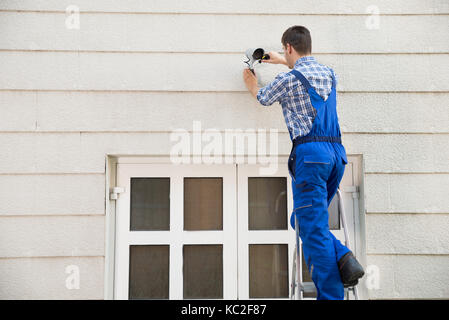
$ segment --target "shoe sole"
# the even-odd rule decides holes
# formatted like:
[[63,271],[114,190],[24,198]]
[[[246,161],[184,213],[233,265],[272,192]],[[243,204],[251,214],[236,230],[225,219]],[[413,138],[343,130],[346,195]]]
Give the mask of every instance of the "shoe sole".
[[354,287],[358,284],[358,280],[356,280],[356,281],[352,283],[344,284],[344,288]]

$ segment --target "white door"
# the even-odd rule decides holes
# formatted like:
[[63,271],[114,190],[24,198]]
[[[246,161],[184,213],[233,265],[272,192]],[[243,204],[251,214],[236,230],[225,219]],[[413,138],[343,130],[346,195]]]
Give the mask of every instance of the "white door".
[[[277,173],[266,176],[260,174],[260,165],[246,164],[212,165],[180,165],[156,163],[118,163],[117,168],[117,185],[126,188],[117,201],[115,276],[115,299],[126,299],[288,299],[291,289],[290,285],[295,241],[294,232],[288,224],[293,205],[291,183],[286,163],[279,163]],[[351,193],[345,192],[346,184],[352,184],[352,172],[347,171],[340,186],[344,199],[350,234],[353,240],[354,230],[353,205]],[[343,242],[344,238],[338,214],[336,196],[329,207],[331,231]],[[306,268],[302,266],[303,281],[310,281]]]
[[117,299],[190,299],[198,298],[237,299],[237,271],[236,200],[235,165],[194,165],[144,164],[118,164],[117,173],[117,185],[125,187],[125,192],[121,194],[117,202],[115,295]]

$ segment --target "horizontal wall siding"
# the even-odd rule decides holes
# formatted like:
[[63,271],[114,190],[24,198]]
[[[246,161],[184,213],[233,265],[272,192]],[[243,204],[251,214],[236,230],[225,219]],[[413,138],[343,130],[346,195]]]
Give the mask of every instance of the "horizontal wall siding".
[[68,216],[62,217],[36,216],[10,217],[0,217],[0,257],[41,257],[64,256],[104,256],[104,218],[101,216]]
[[[344,144],[348,154],[361,154],[363,158],[367,264],[378,266],[381,273],[380,288],[369,290],[369,298],[448,298],[449,251],[447,234],[449,211],[447,192],[449,188],[449,68],[449,1],[442,0],[371,1],[367,0],[280,2],[274,6],[266,0],[256,2],[191,0],[75,1],[81,12],[79,31],[65,28],[66,9],[73,1],[18,1],[2,0],[0,4],[0,142],[0,274],[0,298],[45,298],[102,299],[104,286],[105,206],[105,160],[107,155],[170,155],[170,131],[177,129],[192,131],[193,121],[200,121],[202,129],[216,129],[223,132],[229,129],[277,129],[279,153],[287,157],[292,147],[279,104],[262,107],[246,91],[242,78],[244,50],[252,46],[281,51],[280,37],[286,28],[297,23],[309,27],[312,33],[314,54],[319,61],[334,68],[338,77],[338,109]],[[261,64],[255,67],[261,85],[265,85],[280,71],[290,71],[287,67]],[[70,290],[65,287],[67,265],[78,265],[81,273],[80,289]],[[379,28],[372,29],[366,26],[378,8]],[[245,154],[253,151],[245,145]]]
[[[179,141],[179,137],[171,141],[171,132],[128,132],[94,132],[68,133],[60,132],[20,133],[8,132],[0,135],[0,144],[9,151],[0,160],[0,174],[17,173],[92,173],[104,174],[104,163],[106,154],[117,155],[148,155],[169,156],[173,145]],[[449,138],[449,134],[347,134],[342,137],[348,154],[363,154],[366,160],[364,167],[366,173],[432,173],[449,174],[447,163],[449,152],[446,147]],[[243,146],[245,153],[255,155],[258,151],[257,145],[249,145],[248,138],[252,132],[248,132],[242,146],[234,141],[232,150],[225,150],[225,141],[240,131],[236,130],[227,129],[218,131],[222,132],[221,147],[216,154],[233,155]],[[291,150],[291,144],[288,133],[277,133],[278,153],[288,155]],[[191,142],[191,152],[193,153],[192,121],[177,129],[186,130]],[[265,135],[260,135],[259,139],[265,137],[270,142],[270,128],[268,127]],[[266,150],[259,151],[273,155],[268,144]],[[209,129],[207,125],[201,125],[202,130]],[[248,128],[242,127],[240,132],[245,133]],[[258,128],[250,128],[254,134]],[[254,139],[258,137],[253,135]]]
[[[415,254],[405,255],[394,255],[368,255],[367,262],[370,265],[377,266],[381,273],[377,283],[373,281],[371,285],[370,296],[373,299],[446,299],[449,295],[449,288],[447,284],[449,281],[449,274],[446,269],[449,264],[449,255],[419,255]],[[373,278],[375,273],[373,271]]]
[[[0,299],[97,299],[103,299],[103,287],[104,257],[49,257],[45,258],[24,258],[0,259]],[[75,268],[79,269],[79,287],[74,287],[70,277],[73,277]]]
[[[46,132],[51,131],[66,132],[93,131],[97,132],[136,131],[169,131],[180,128],[191,129],[193,121],[201,121],[202,128],[214,128],[219,130],[245,128],[275,128],[281,132],[288,133],[279,103],[268,107],[263,107],[246,92],[118,92],[64,91],[0,91],[0,107],[2,114],[0,121],[0,131],[5,132]],[[448,105],[443,101],[449,101],[449,93],[424,93],[338,92],[338,114],[342,133],[449,133],[449,118]],[[179,112],[180,101],[185,112]]]
[[449,254],[449,223],[449,214],[391,214],[381,213],[368,215],[366,223],[367,229],[367,254],[427,254],[431,255],[440,254]]
[[449,158],[449,152],[445,147],[449,139],[449,134],[353,134],[346,134],[343,141],[347,144],[347,148],[348,153],[364,154],[365,160],[365,172],[376,173],[436,173],[449,173],[449,167],[447,161]]
[[[269,42],[271,47],[264,47],[268,50],[282,50],[280,30],[284,30],[300,21],[307,26],[315,38],[327,40],[314,42],[313,50],[317,53],[372,53],[449,52],[449,22],[448,15],[407,16],[382,16],[379,20],[379,29],[370,29],[365,27],[368,19],[366,15],[341,16],[267,15],[261,25],[259,15],[232,15],[126,14],[110,15],[106,14],[84,13],[80,14],[80,29],[75,31],[66,28],[67,13],[0,12],[0,24],[9,35],[0,39],[0,48],[5,49],[30,50],[118,51],[129,52],[149,51],[154,52],[242,52],[248,47],[256,47]],[[413,42],[400,31],[405,29],[415,37]]]
[[413,173],[399,174],[386,174],[379,173],[375,174],[367,174],[365,177],[365,201],[366,213],[449,213],[449,199],[447,192],[449,185],[449,174],[434,173],[424,174]]
[[[300,5],[293,1],[278,2],[275,7],[271,1],[267,0],[249,1],[242,2],[238,0],[220,0],[216,1],[202,0],[190,0],[186,1],[172,0],[153,0],[149,2],[144,0],[129,0],[125,2],[118,0],[101,0],[97,1],[80,0],[76,1],[81,11],[112,12],[133,12],[152,13],[157,12],[196,13],[201,12],[238,14],[243,13],[264,14],[268,13],[275,14],[307,13],[312,14],[363,14],[367,12],[367,7],[374,5],[372,0],[352,0],[338,1],[316,0],[303,0]],[[449,13],[449,4],[444,0],[401,0],[392,2],[387,0],[379,0],[374,3],[386,14],[428,14]],[[0,4],[0,9],[7,10],[65,11],[66,6],[73,5],[73,1],[67,0],[25,0],[21,1],[9,0],[3,0]]]
[[[33,90],[136,90],[177,91],[241,91],[245,89],[242,76],[244,66],[242,54],[229,54],[219,53],[215,54],[175,53],[168,54],[158,53],[118,53],[34,52],[1,51],[0,56],[0,67],[5,76],[0,79],[0,88],[14,90],[20,89]],[[316,55],[318,60],[333,67],[336,71],[339,82],[339,90],[347,91],[449,91],[449,68],[443,68],[449,60],[449,54],[440,54],[424,55],[420,54],[390,55],[349,54],[345,55],[329,54],[331,55]],[[280,71],[290,71],[286,66],[262,64],[258,69],[261,84],[266,84]],[[436,69],[439,72],[429,72]]]
[[[0,216],[33,215],[104,215],[105,205],[105,187],[104,182],[105,178],[104,173],[100,174],[67,174],[63,172],[47,174],[29,174],[19,173],[15,170],[10,170],[11,174],[0,174]],[[50,167],[45,170],[38,171],[48,171],[55,167]]]

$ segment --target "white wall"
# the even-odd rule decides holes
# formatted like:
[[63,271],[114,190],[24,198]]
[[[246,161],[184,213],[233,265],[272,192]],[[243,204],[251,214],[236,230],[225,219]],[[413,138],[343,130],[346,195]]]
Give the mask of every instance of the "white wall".
[[[446,232],[449,228],[449,148],[449,33],[449,3],[443,0],[423,1],[414,0],[388,1],[349,0],[343,1],[215,1],[117,1],[19,1],[1,0],[0,8],[0,147],[0,298],[103,298],[105,241],[105,154],[167,155],[170,149],[169,132],[176,128],[192,129],[192,120],[200,120],[203,128],[278,128],[280,132],[279,151],[287,156],[291,147],[279,104],[263,108],[247,93],[242,80],[243,52],[247,47],[262,46],[269,50],[281,50],[280,37],[286,28],[295,24],[306,25],[312,32],[314,52],[318,60],[333,67],[339,76],[339,115],[347,154],[363,154],[365,175],[365,201],[368,263],[378,265],[381,271],[380,289],[370,291],[371,298],[449,298],[449,240]],[[80,265],[81,282],[79,291],[65,289],[65,266]],[[66,29],[67,5],[77,5],[81,10],[79,30]],[[286,67],[262,65],[257,69],[263,85]],[[371,20],[372,4],[380,10],[379,29],[367,29]]]

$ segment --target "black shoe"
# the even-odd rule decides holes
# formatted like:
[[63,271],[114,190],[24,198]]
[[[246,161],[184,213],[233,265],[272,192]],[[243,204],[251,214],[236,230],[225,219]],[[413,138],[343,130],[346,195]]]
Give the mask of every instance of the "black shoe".
[[363,268],[360,264],[356,259],[351,251],[350,251],[340,258],[341,259],[337,262],[340,274],[344,287],[348,287],[353,286],[357,284],[359,278],[361,278],[364,274]]

